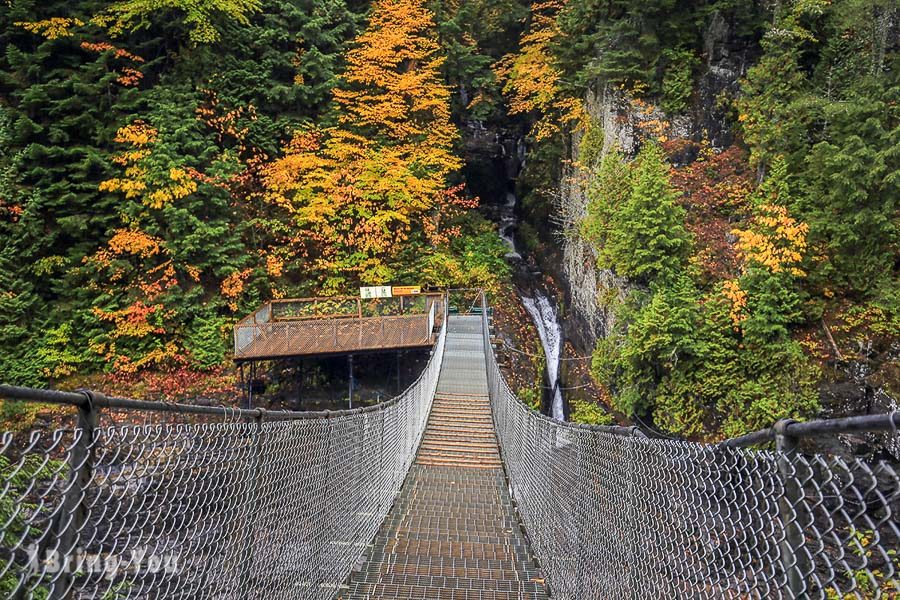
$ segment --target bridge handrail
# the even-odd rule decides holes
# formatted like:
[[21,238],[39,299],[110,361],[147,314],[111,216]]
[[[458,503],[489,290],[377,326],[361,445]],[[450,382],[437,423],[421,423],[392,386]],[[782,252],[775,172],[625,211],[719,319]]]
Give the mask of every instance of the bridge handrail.
[[900,410],[887,413],[856,416],[841,418],[814,420],[802,422],[788,419],[779,422],[767,429],[763,429],[722,441],[721,445],[728,447],[747,447],[776,441],[779,435],[795,438],[811,437],[826,434],[840,434],[885,431],[893,431],[895,434],[900,426]]
[[[385,409],[396,403],[402,398],[402,394],[376,404],[350,409],[312,411],[276,410],[257,408],[249,409],[158,401],[146,401],[106,395],[94,390],[83,390],[72,392],[0,384],[0,399],[32,403],[66,405],[78,408],[109,409],[188,414],[266,421],[316,419],[329,419],[373,412]],[[418,385],[423,376],[423,372],[410,387]]]
[[[611,598],[875,598],[900,597],[900,525],[900,470],[897,459],[879,460],[799,452],[798,438],[826,433],[861,431],[896,431],[897,414],[801,423],[783,420],[770,429],[711,445],[642,436],[637,428],[585,426],[558,421],[530,409],[515,396],[504,380],[493,353],[486,299],[482,300],[482,327],[492,412],[510,491],[554,598],[577,600]],[[745,448],[775,439],[775,451]],[[893,452],[900,452],[900,436],[893,436]]]
[[[373,406],[337,411],[275,411],[130,400],[89,391],[67,392],[0,386],[0,397],[77,407],[76,425],[53,430],[0,433],[0,593],[12,597],[148,599],[197,598],[242,599],[264,595],[272,600],[333,598],[386,517],[413,460],[424,430],[442,363],[447,327],[445,319],[424,372],[400,396]],[[109,425],[100,426],[101,409],[110,409]],[[181,414],[170,424],[159,417],[163,413]]]

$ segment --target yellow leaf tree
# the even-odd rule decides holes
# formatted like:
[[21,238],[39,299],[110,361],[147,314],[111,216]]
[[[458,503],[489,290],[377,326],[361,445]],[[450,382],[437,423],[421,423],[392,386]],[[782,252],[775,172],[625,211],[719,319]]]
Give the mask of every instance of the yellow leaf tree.
[[333,91],[338,113],[337,126],[328,129],[308,128],[296,132],[281,158],[267,167],[263,180],[270,200],[290,211],[304,235],[295,253],[310,261],[324,291],[336,291],[352,283],[378,283],[390,280],[397,272],[401,254],[410,250],[416,237],[428,244],[440,243],[443,218],[468,203],[449,183],[449,178],[463,163],[452,151],[458,132],[450,120],[450,92],[439,75],[443,59],[435,36],[432,16],[421,0],[379,0],[374,3],[368,28],[357,38],[347,57],[347,68],[339,86]]
[[741,260],[741,276],[736,280],[726,281],[723,293],[732,303],[731,317],[734,325],[743,329],[745,335],[749,328],[763,331],[771,337],[773,333],[787,335],[786,326],[800,319],[800,298],[795,281],[807,275],[803,265],[808,249],[808,225],[792,217],[788,209],[790,194],[787,184],[787,164],[781,159],[776,159],[769,174],[756,193],[756,204],[751,217],[743,228],[731,230],[736,237],[736,251]]
[[551,49],[551,45],[559,34],[557,15],[565,4],[564,0],[545,0],[533,4],[531,8],[531,18],[528,30],[521,36],[519,52],[504,56],[497,64],[496,71],[499,78],[504,82],[503,91],[509,101],[509,114],[521,114],[538,113],[540,117],[533,127],[532,133],[538,140],[550,137],[559,131],[561,125],[578,123],[583,117],[584,113],[580,99],[567,96],[560,87],[562,74],[555,64]]

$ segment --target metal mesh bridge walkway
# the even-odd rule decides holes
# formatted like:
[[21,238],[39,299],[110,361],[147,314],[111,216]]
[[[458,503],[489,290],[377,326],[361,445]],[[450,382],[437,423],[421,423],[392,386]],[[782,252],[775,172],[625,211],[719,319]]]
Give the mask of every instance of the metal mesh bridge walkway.
[[493,428],[486,376],[481,317],[475,316],[451,317],[436,393],[419,451],[395,504],[369,550],[364,569],[351,577],[348,593],[341,597],[355,600],[369,598],[409,598],[433,600],[534,600],[548,598],[510,499]]
[[[48,426],[0,433],[0,598],[46,600],[179,600],[536,599],[593,600],[694,599],[900,599],[900,479],[898,469],[900,413],[806,422],[780,421],[771,428],[713,445],[644,437],[636,428],[564,424],[530,409],[516,398],[501,376],[492,347],[487,306],[482,295],[481,317],[445,316],[420,378],[399,396],[379,405],[338,412],[282,412],[136,401],[90,392],[58,392],[0,385],[0,399],[68,406],[68,420],[55,429]],[[847,435],[868,444],[869,455],[839,449]],[[832,451],[822,453],[808,443],[827,437]]]

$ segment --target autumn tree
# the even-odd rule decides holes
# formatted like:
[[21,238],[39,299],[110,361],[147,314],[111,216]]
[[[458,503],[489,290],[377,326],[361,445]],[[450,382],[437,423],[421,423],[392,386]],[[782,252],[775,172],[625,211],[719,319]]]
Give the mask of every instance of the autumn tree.
[[334,93],[339,121],[334,128],[300,128],[286,148],[284,157],[270,166],[265,177],[269,201],[288,208],[304,235],[296,254],[309,259],[325,290],[334,292],[353,282],[376,283],[388,281],[397,273],[397,259],[404,245],[412,244],[426,253],[429,246],[448,241],[443,221],[454,208],[468,205],[458,189],[449,186],[449,178],[463,164],[452,150],[458,134],[450,119],[449,90],[439,76],[443,59],[435,37],[432,16],[420,0],[382,0],[374,4],[367,29],[357,39],[346,57],[347,69]]
[[[121,371],[199,362],[209,364],[210,348],[189,348],[200,332],[206,332],[212,324],[222,325],[221,315],[245,310],[259,298],[247,294],[251,273],[262,270],[262,258],[249,251],[243,237],[248,226],[235,206],[230,182],[242,176],[241,166],[231,149],[223,149],[210,141],[234,129],[235,110],[218,117],[197,118],[194,109],[160,93],[153,113],[145,120],[137,119],[119,129],[114,139],[121,150],[110,158],[120,173],[99,183],[99,190],[120,198],[117,222],[105,244],[84,259],[84,273],[94,297],[91,312],[103,329],[93,340],[93,348]],[[219,357],[225,357],[221,338],[215,343]],[[204,148],[201,152],[191,153],[190,148]],[[210,121],[219,128],[209,130]]]
[[532,5],[529,26],[521,38],[519,51],[505,56],[497,64],[496,71],[504,83],[503,90],[508,99],[510,114],[534,115],[538,118],[531,132],[537,140],[548,138],[558,132],[561,126],[571,125],[582,118],[583,110],[580,99],[564,92],[561,81],[562,74],[552,53],[552,46],[559,34],[557,16],[565,4],[562,0],[546,0]]
[[112,3],[93,20],[107,26],[112,34],[117,35],[127,31],[148,27],[155,20],[162,20],[174,14],[183,21],[188,28],[190,40],[195,43],[208,43],[218,41],[221,35],[218,26],[221,21],[231,20],[243,25],[249,24],[249,15],[260,10],[262,5],[260,0],[120,0]]
[[259,201],[257,172],[301,121],[329,122],[324,112],[343,62],[344,45],[354,35],[362,6],[337,0],[277,0],[260,13],[256,1],[146,2],[142,0],[114,2],[51,0],[45,3],[17,2],[0,12],[0,39],[5,50],[0,57],[0,226],[2,275],[0,279],[0,370],[5,381],[38,384],[73,373],[109,369],[165,368],[174,365],[211,366],[224,360],[228,320],[265,296],[309,291],[304,264],[270,250],[301,235],[282,209]]
[[112,173],[104,157],[121,118],[138,107],[139,95],[137,87],[144,64],[142,58],[119,47],[93,41],[90,34],[97,32],[87,24],[94,5],[54,1],[45,3],[13,3],[8,10],[0,10],[0,43],[5,50],[0,57],[0,87],[6,131],[0,143],[0,171],[8,174],[9,185],[0,190],[0,217],[0,235],[5,275],[0,285],[4,315],[2,329],[15,332],[0,351],[0,362],[11,366],[4,379],[35,384],[66,374],[88,357],[74,358],[73,351],[83,352],[96,328],[90,315],[91,294],[87,293],[79,274],[82,258],[94,250],[116,219],[117,201],[98,192],[98,181]]
[[740,264],[731,277],[715,282],[690,265],[691,237],[684,225],[684,207],[679,205],[661,147],[648,144],[636,160],[628,164],[619,153],[609,152],[599,163],[585,159],[589,170],[587,189],[591,202],[581,230],[595,245],[602,266],[613,269],[632,283],[624,297],[605,300],[615,317],[612,329],[595,347],[592,374],[611,391],[615,406],[621,411],[653,420],[656,425],[685,435],[702,436],[717,428],[729,436],[764,427],[780,418],[805,416],[817,408],[813,382],[817,375],[798,342],[791,337],[791,329],[803,320],[798,282],[803,278],[808,226],[792,217],[787,206],[792,204],[784,161],[777,161],[763,184],[752,194],[753,213],[730,233],[736,240],[734,251]]
[[808,226],[792,217],[787,207],[792,202],[787,183],[787,166],[783,160],[776,160],[769,176],[756,192],[754,213],[746,226],[733,231],[737,238],[736,247],[743,266],[736,286],[743,292],[742,308],[734,311],[740,315],[736,324],[740,327],[748,343],[782,342],[790,339],[789,325],[802,321],[801,298],[797,284],[806,274],[802,268],[807,248]]

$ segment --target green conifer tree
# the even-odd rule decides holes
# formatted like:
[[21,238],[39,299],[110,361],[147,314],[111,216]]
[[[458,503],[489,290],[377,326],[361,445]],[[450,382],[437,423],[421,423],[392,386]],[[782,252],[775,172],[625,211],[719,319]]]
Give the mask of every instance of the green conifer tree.
[[621,275],[646,283],[656,279],[666,279],[675,275],[684,267],[690,248],[690,236],[684,226],[684,209],[676,203],[677,196],[668,179],[668,167],[662,150],[652,142],[644,147],[636,160],[629,197],[614,213],[611,219],[606,243],[600,250],[601,257]]

